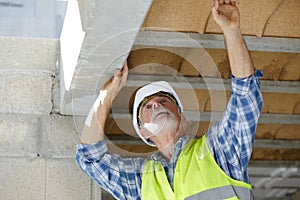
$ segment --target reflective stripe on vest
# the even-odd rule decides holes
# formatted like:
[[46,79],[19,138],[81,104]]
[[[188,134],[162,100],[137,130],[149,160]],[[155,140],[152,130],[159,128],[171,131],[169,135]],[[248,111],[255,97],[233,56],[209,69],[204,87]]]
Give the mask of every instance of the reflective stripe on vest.
[[208,200],[206,199],[217,200],[222,199],[226,200],[233,199],[231,200],[238,199],[245,199],[253,200],[253,196],[252,191],[247,188],[245,188],[237,186],[233,186],[229,185],[230,186],[225,186],[217,188],[215,188],[203,191],[186,198],[185,200],[196,200],[203,199]]
[[230,200],[245,199],[249,200],[253,199],[251,189],[251,185],[244,182],[235,180],[228,176],[218,165],[215,161],[206,143],[206,137],[204,136],[197,140],[190,141],[185,148],[180,154],[174,172],[174,188],[172,189],[168,181],[167,176],[163,167],[160,163],[151,160],[146,162],[143,169],[141,194],[142,196],[142,200],[186,200],[203,199],[208,200],[225,199]]

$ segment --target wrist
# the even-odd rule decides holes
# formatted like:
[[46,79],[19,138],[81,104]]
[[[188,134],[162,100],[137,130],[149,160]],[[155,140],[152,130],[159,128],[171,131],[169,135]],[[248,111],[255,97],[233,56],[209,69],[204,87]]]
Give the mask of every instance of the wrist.
[[225,37],[235,37],[242,34],[241,33],[241,32],[239,27],[233,26],[234,27],[229,26],[227,27],[222,29],[222,31]]

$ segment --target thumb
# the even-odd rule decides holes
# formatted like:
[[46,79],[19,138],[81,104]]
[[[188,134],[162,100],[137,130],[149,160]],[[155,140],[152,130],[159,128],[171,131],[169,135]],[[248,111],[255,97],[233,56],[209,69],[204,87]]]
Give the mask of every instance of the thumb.
[[213,0],[212,3],[213,3],[212,10],[212,15],[215,16],[219,14],[218,12],[219,4],[218,0]]
[[218,9],[219,5],[219,1],[217,0],[212,0],[212,8],[216,10]]

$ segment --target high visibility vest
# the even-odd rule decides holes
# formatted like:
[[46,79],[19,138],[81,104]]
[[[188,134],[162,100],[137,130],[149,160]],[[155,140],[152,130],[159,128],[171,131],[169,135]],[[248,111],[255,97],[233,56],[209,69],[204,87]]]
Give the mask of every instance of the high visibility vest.
[[250,184],[240,181],[235,180],[228,176],[218,165],[215,161],[207,145],[205,135],[201,139],[190,141],[179,156],[175,169],[174,176],[174,189],[172,189],[169,183],[164,169],[162,165],[156,161],[150,160],[145,163],[142,176],[142,190],[141,192],[142,200],[197,200],[201,199],[208,200],[210,199],[215,200],[224,199],[228,200],[247,199],[253,199],[252,188]]

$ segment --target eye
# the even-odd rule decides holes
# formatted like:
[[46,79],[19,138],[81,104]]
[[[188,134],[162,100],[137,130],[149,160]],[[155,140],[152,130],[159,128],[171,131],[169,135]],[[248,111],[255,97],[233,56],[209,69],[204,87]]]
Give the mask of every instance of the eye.
[[167,103],[167,100],[164,98],[160,100],[160,104],[163,104]]
[[153,107],[149,104],[148,103],[145,107],[146,110],[148,110],[152,108]]
[[162,104],[166,103],[166,100],[161,100],[160,103]]

